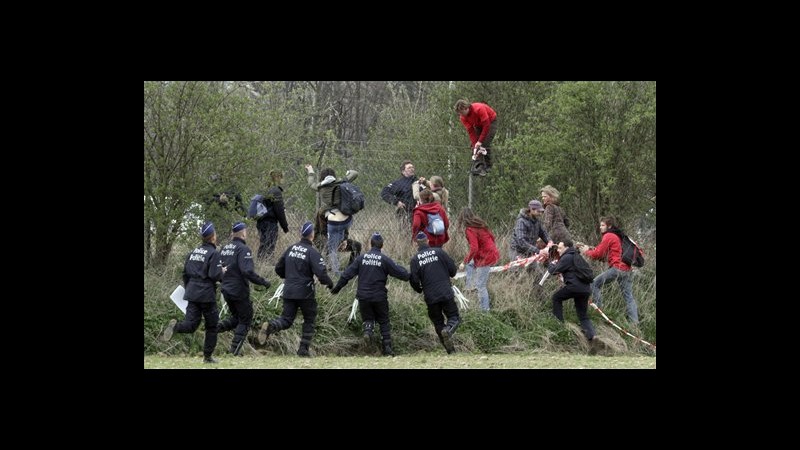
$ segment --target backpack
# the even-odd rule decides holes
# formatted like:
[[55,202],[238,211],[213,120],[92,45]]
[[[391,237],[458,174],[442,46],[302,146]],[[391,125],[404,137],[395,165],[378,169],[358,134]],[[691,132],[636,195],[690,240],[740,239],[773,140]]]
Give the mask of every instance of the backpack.
[[574,267],[578,280],[587,283],[592,283],[594,279],[593,271],[591,267],[588,262],[584,259],[580,253],[575,252],[573,256],[573,263]]
[[622,248],[622,261],[630,266],[641,267],[644,265],[644,256],[642,251],[636,243],[626,235],[621,236]]
[[340,194],[340,203],[337,208],[344,214],[350,216],[362,210],[365,204],[365,198],[363,192],[355,185],[347,181],[343,181],[338,186]]
[[445,232],[445,226],[442,218],[438,212],[433,214],[427,213],[428,220],[428,224],[425,230],[429,233],[433,235],[443,235]]
[[260,219],[270,214],[270,209],[267,204],[266,206],[265,197],[259,194],[252,197],[248,211],[247,217],[253,219]]

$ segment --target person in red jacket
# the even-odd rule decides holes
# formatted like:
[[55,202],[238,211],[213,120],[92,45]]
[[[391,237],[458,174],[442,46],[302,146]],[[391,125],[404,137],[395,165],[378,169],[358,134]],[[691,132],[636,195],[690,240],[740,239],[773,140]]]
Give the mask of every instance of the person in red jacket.
[[[456,112],[460,115],[460,119],[469,134],[473,155],[483,156],[477,159],[474,167],[478,170],[477,174],[481,176],[486,176],[486,171],[491,168],[492,164],[491,160],[492,156],[491,145],[497,129],[496,122],[497,115],[495,111],[485,103],[471,103],[463,99],[456,101],[455,108]],[[480,161],[483,161],[485,165],[481,166]],[[485,150],[485,155],[480,154]]]
[[[424,232],[428,239],[429,247],[440,247],[450,240],[448,232],[449,224],[449,219],[442,205],[434,201],[433,193],[430,190],[426,189],[420,192],[420,200],[421,204],[414,208],[412,226],[412,241],[418,232]],[[438,218],[434,215],[438,214]]]
[[602,302],[601,293],[601,287],[605,284],[616,279],[620,287],[626,303],[628,320],[634,325],[638,325],[638,306],[632,294],[632,267],[622,261],[622,244],[618,235],[613,232],[617,229],[615,217],[601,217],[599,226],[602,236],[600,243],[593,249],[581,244],[580,250],[583,255],[596,260],[607,259],[609,269],[597,276],[591,284],[593,302],[600,308]]
[[500,255],[495,243],[495,239],[486,222],[474,213],[470,207],[464,207],[460,213],[457,220],[458,227],[464,229],[469,245],[469,252],[460,265],[458,270],[463,270],[466,263],[466,285],[468,289],[473,285],[477,289],[481,310],[490,311],[490,301],[487,286],[491,266],[497,263]]

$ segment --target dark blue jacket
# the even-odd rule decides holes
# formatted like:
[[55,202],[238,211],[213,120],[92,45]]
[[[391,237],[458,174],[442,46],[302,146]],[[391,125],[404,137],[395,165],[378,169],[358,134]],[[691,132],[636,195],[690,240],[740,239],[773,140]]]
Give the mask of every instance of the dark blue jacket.
[[417,178],[416,176],[408,177],[403,176],[383,188],[380,195],[383,200],[392,205],[396,206],[398,201],[402,201],[405,205],[405,209],[409,215],[411,214],[417,203],[413,197],[412,184]]
[[183,279],[185,289],[184,300],[198,302],[216,302],[216,282],[220,281],[223,276],[221,260],[221,256],[214,245],[210,243],[204,243],[187,255],[186,261],[184,266]]
[[271,201],[270,213],[258,220],[258,222],[267,221],[279,223],[285,234],[288,232],[288,225],[285,213],[285,208],[283,198],[283,187],[275,185],[269,188],[265,197]]
[[574,261],[576,250],[573,248],[568,248],[560,258],[556,265],[549,265],[548,270],[552,275],[562,274],[566,286],[573,288],[574,293],[575,292],[587,293],[591,291],[590,284],[582,281],[577,277]]
[[380,249],[372,248],[369,252],[359,255],[347,268],[338,281],[334,290],[338,292],[343,287],[355,276],[359,277],[356,297],[361,301],[372,302],[384,301],[388,300],[386,285],[389,275],[404,281],[409,280],[410,275],[406,269],[398,265],[387,255],[382,254]]
[[221,289],[226,298],[230,296],[237,299],[249,299],[250,292],[249,281],[269,288],[271,283],[254,272],[253,253],[242,238],[234,237],[232,242],[224,246],[221,251],[222,263],[227,269],[222,281]]
[[282,298],[286,299],[301,300],[315,298],[315,285],[313,277],[315,274],[322,284],[331,288],[333,287],[333,283],[326,271],[326,267],[323,258],[308,239],[304,238],[288,248],[278,261],[275,270],[276,274],[285,279]]
[[456,275],[456,265],[450,256],[442,248],[435,247],[421,246],[416,255],[412,257],[410,264],[410,285],[418,293],[424,292],[424,298],[427,305],[447,300],[453,300],[454,296],[450,279]]

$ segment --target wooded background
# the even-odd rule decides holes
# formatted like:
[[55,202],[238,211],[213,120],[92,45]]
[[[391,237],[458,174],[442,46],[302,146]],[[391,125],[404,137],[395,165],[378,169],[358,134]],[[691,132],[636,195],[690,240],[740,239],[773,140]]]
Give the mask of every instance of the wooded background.
[[[360,171],[356,183],[367,196],[367,207],[356,216],[350,234],[364,242],[373,231],[390,233],[394,224],[393,207],[379,199],[381,189],[400,176],[400,163],[407,158],[415,164],[417,176],[442,175],[450,192],[450,213],[453,223],[460,209],[467,205],[471,154],[469,138],[453,107],[457,99],[488,103],[498,114],[498,130],[494,143],[494,166],[488,177],[473,179],[473,209],[488,221],[499,241],[511,231],[520,209],[532,199],[540,199],[540,188],[549,183],[560,190],[573,235],[593,246],[599,241],[598,220],[601,215],[615,215],[627,233],[652,249],[656,242],[656,83],[632,81],[579,82],[345,81],[254,81],[238,82],[144,81],[144,267],[164,267],[175,244],[183,240],[197,246],[196,222],[205,215],[197,206],[221,182],[240,191],[246,207],[251,195],[266,192],[270,170],[282,170],[291,239],[295,243],[300,223],[314,217],[317,195],[306,185],[305,163],[314,165],[316,173],[329,166],[341,177],[348,168]],[[249,239],[252,249],[259,245],[254,225]],[[406,255],[392,255],[397,260],[407,262],[411,247]],[[502,247],[501,263],[507,262],[507,248]]]

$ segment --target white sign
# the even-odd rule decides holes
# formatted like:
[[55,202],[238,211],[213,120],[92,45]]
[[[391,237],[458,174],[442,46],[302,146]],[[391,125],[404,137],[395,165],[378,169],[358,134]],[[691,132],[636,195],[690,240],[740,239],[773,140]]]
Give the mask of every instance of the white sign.
[[184,300],[184,296],[185,290],[182,285],[178,285],[176,289],[172,293],[170,296],[171,299],[182,312],[186,315],[186,309],[188,305],[188,301]]

